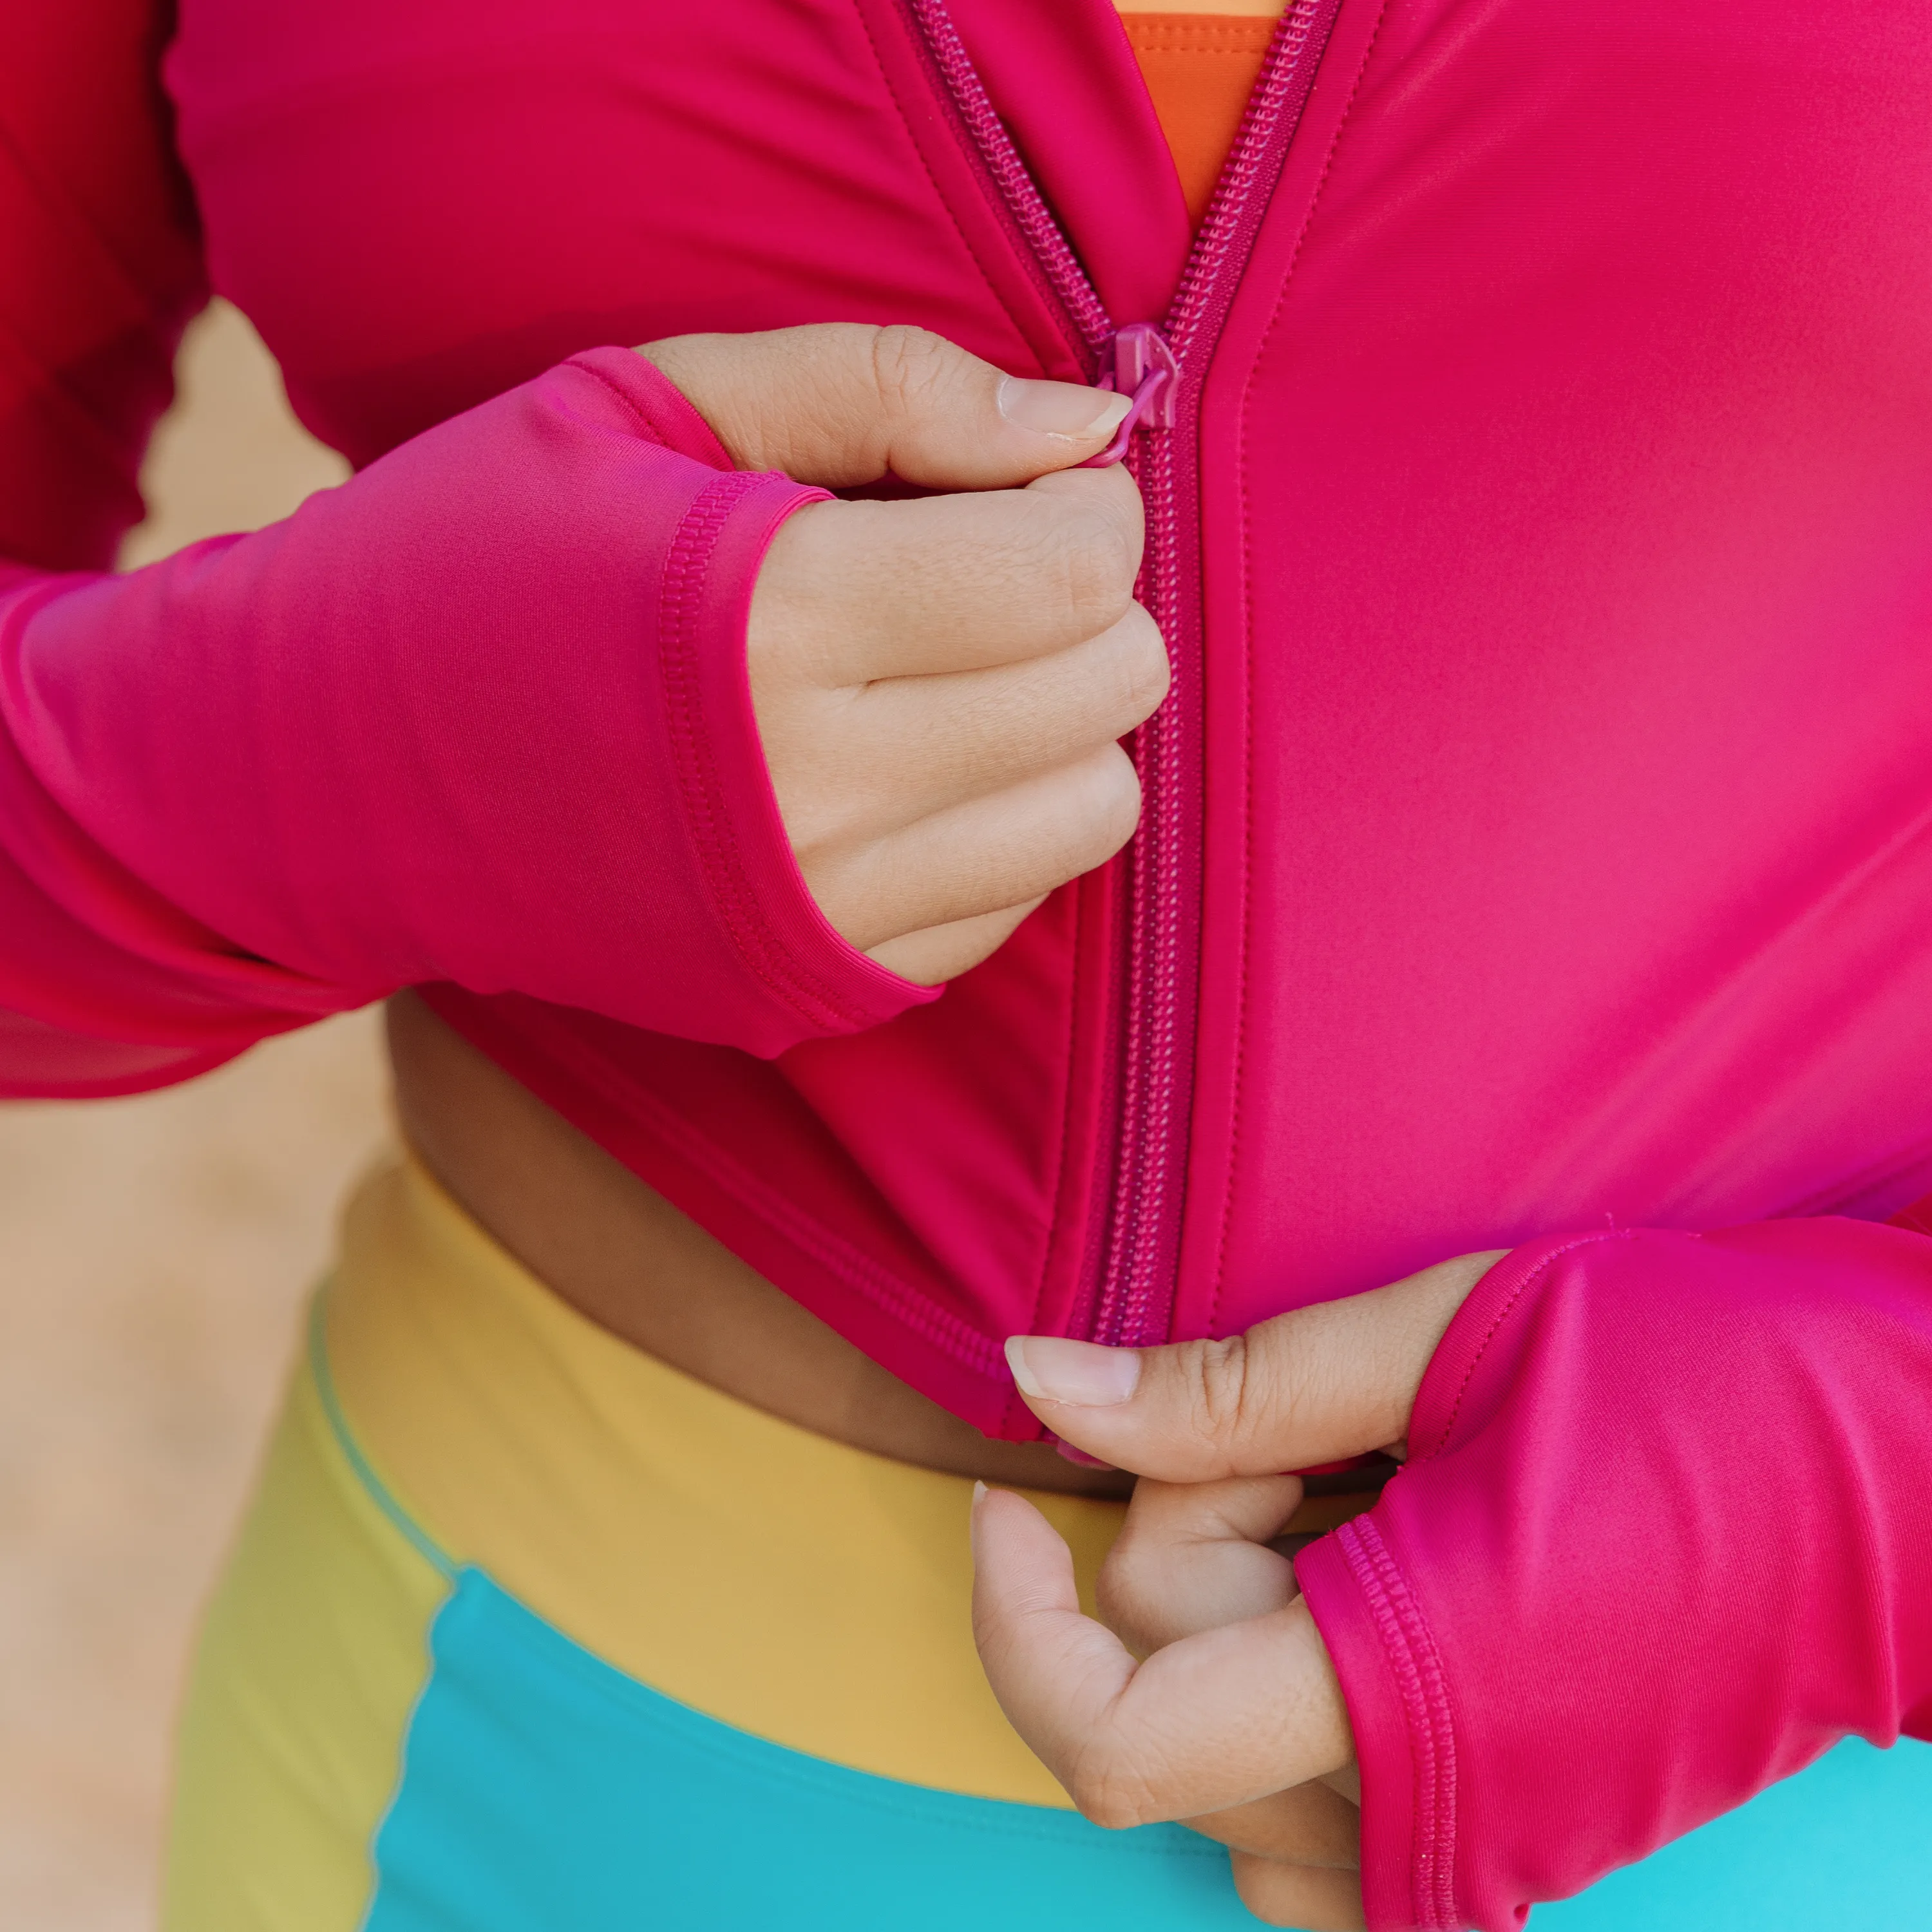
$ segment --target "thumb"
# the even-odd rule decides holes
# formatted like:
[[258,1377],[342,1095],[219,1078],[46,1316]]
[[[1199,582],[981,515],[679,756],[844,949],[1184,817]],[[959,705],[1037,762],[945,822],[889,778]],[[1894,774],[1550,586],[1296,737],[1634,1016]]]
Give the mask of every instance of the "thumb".
[[1228,1340],[1195,1341],[1142,1350],[1114,1349],[1056,1337],[1014,1336],[1006,1346],[1016,1381],[1033,1412],[1065,1441],[1102,1461],[1168,1482],[1194,1482],[1294,1471],[1386,1447],[1404,1438],[1422,1376],[1449,1322],[1470,1291],[1504,1250],[1458,1258],[1376,1291],[1288,1312]]
[[891,473],[909,483],[947,490],[1007,488],[1084,462],[1105,448],[1130,406],[1128,398],[1076,384],[1012,377],[934,333],[918,328],[834,323],[737,334],[689,334],[639,349],[691,401],[740,469],[781,471],[799,482],[834,488],[870,483]]

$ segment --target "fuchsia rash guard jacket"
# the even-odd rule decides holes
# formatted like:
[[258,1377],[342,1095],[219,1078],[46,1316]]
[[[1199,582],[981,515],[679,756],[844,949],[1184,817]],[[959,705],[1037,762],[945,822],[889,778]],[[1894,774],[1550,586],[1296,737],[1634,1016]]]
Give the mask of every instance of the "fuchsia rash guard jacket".
[[[1358,1729],[1371,1924],[1500,1928],[1738,1801],[1844,1736],[1932,1731],[1932,1244],[1876,1222],[1932,1187],[1932,30],[1922,0],[1294,0],[1198,247],[1126,40],[1103,0],[426,0],[268,9],[238,0],[4,2],[0,23],[0,1071],[15,1094],[88,1095],[184,1078],[272,1033],[406,986],[758,1268],[901,1375],[993,1435],[1032,1433],[999,1357],[1016,1330],[1138,1342],[1226,1331],[1475,1249],[1514,1248],[1458,1318],[1424,1387],[1412,1460],[1373,1513],[1300,1559]],[[1014,372],[1148,383],[1148,598],[1174,652],[1174,694],[1138,743],[1148,812],[1131,853],[1053,898],[996,957],[933,998],[851,954],[813,910],[786,850],[758,752],[741,659],[748,589],[772,529],[812,491],[730,470],[703,423],[627,344],[830,320],[920,322]],[[178,328],[213,284],[249,313],[282,362],[296,409],[358,472],[276,527],[106,576]]]

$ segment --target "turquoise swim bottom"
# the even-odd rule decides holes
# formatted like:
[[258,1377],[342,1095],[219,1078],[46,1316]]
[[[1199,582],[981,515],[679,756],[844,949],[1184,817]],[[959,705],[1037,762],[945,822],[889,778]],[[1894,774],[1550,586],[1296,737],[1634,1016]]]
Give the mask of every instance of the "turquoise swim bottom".
[[[1177,1827],[1105,1834],[1072,1814],[933,1792],[843,1768],[766,1744],[675,1703],[603,1665],[472,1571],[460,1579],[433,1627],[434,1670],[410,1729],[405,1775],[375,1846],[381,1881],[366,1932],[632,1932],[640,1926],[977,1932],[1017,1912],[1027,1925],[1102,1932],[1249,1927],[1218,1850]],[[1932,1926],[1932,1748],[1907,1744],[1885,1754],[1848,1742],[1798,1777],[1576,1899],[1538,1910],[1535,1922],[1551,1932],[1819,1932]]]
[[[977,1932],[1004,1920],[1066,1932],[1252,1932],[1218,1849],[1177,1826],[1106,1834],[1069,1813],[940,1793],[848,1770],[762,1742],[667,1700],[592,1658],[472,1571],[460,1579],[433,1627],[434,1670],[409,1731],[406,1773],[375,1846],[380,1882],[365,1932],[637,1932],[638,1928],[784,1928],[796,1932]],[[1574,1899],[1537,1910],[1533,1923],[1545,1932],[1912,1932],[1932,1927],[1932,1748],[1908,1743],[1884,1753],[1851,1741],[1751,1803]]]

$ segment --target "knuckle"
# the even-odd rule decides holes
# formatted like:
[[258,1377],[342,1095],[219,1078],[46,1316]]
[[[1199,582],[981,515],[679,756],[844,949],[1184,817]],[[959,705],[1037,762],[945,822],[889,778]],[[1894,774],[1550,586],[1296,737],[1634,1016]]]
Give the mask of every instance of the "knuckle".
[[[1027,880],[1032,891],[1043,893],[1094,868],[1118,850],[1131,837],[1139,814],[1140,787],[1131,763],[1118,746],[1110,743],[1101,751],[1055,774],[1050,787],[1036,795],[1029,805],[1026,832],[1006,862]],[[1010,880],[1003,896],[986,898],[988,906],[1014,903]]]
[[1238,1334],[1219,1340],[1210,1340],[1186,1352],[1183,1365],[1187,1376],[1188,1407],[1192,1425],[1204,1441],[1219,1446],[1238,1442],[1258,1432],[1272,1404],[1273,1391],[1262,1352],[1252,1347],[1246,1334]]
[[872,374],[881,404],[890,416],[902,417],[915,413],[944,381],[950,346],[934,332],[911,325],[884,325],[872,330],[870,348]]
[[1068,614],[1085,635],[1096,635],[1119,622],[1129,611],[1138,562],[1137,549],[1118,520],[1090,508],[1078,507],[1054,520],[1052,548],[1047,561],[1057,580],[1056,591]]
[[1112,855],[1131,838],[1140,814],[1142,795],[1138,777],[1130,760],[1118,746],[1110,743],[1083,766],[1083,797],[1070,822],[1076,830],[1073,842],[1081,872]]
[[1127,1830],[1151,1820],[1155,1813],[1144,1780],[1127,1766],[1111,1750],[1091,1747],[1082,1752],[1070,1770],[1066,1786],[1078,1811],[1091,1823],[1109,1831]]
[[1142,813],[1142,795],[1139,776],[1130,758],[1118,746],[1109,745],[1104,752],[1104,765],[1107,776],[1103,808],[1100,813],[1100,836],[1111,852],[1132,837]]
[[1139,1635],[1145,1623],[1148,1597],[1149,1568],[1137,1539],[1124,1532],[1104,1561],[1096,1579],[1096,1604],[1102,1623],[1130,1643]]
[[1118,661],[1122,713],[1136,723],[1144,721],[1165,700],[1171,682],[1171,664],[1164,640],[1150,616],[1138,604],[1132,605],[1121,626],[1122,635]]
[[1294,1921],[1283,1915],[1279,1900],[1282,1874],[1274,1860],[1237,1850],[1230,1853],[1231,1874],[1236,1893],[1244,1908],[1264,1925],[1289,1927]]

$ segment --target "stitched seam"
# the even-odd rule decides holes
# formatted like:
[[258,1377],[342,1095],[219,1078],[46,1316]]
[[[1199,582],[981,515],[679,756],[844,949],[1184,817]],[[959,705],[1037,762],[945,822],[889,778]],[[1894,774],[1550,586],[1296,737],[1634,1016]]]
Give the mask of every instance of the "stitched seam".
[[394,1780],[375,1828],[367,1840],[366,1856],[370,1870],[370,1885],[366,1903],[356,1922],[356,1932],[369,1932],[379,1906],[386,1905],[386,1886],[389,1874],[385,1840],[410,1790],[412,1757],[418,1726],[433,1689],[438,1688],[439,1635],[446,1620],[460,1621],[464,1599],[460,1571],[451,1571],[452,1588],[433,1614],[424,1633],[427,1666],[410,1706],[398,1751]]
[[743,958],[768,988],[783,998],[787,994],[767,967],[761,934],[755,932],[748,888],[729,825],[724,820],[722,793],[707,740],[698,721],[701,706],[698,675],[696,632],[706,566],[731,512],[764,478],[736,473],[704,487],[688,508],[668,550],[663,574],[661,670],[682,791],[700,856],[728,931]]
[[310,1307],[307,1346],[311,1376],[326,1424],[352,1474],[380,1512],[420,1556],[446,1580],[454,1580],[460,1567],[416,1520],[373,1466],[354,1432],[341,1402],[328,1352],[325,1316],[326,1297],[318,1294]]
[[[963,226],[933,171],[882,57],[863,5],[854,9],[882,84],[931,190],[949,226],[981,278],[992,299],[1018,329],[1024,341],[1029,334],[1006,299],[991,271]],[[1042,292],[1036,265],[1014,250],[1016,262],[1025,279],[1034,284],[1036,293]],[[947,112],[955,112],[949,95],[944,97]],[[1048,302],[1048,314],[1058,305],[1056,297]],[[997,218],[1006,213],[1003,205],[994,211]]]
[[[1046,1257],[1033,1303],[1034,1319],[1039,1316],[1047,1274],[1064,1242],[1060,1208],[1068,1166],[1070,1146],[1073,1139],[1072,1114],[1076,1101],[1074,1070],[1078,1066],[1092,1019],[1088,1005],[1078,994],[1093,948],[1092,923],[1080,902],[1081,882],[1075,881],[1072,888],[1074,893],[1066,1048],[1065,1094],[1058,1118],[1051,1198],[1054,1204]],[[1079,1261],[1076,1258],[1073,1298],[1077,1305],[1081,1288]],[[1084,1246],[1084,1228],[1072,1231]],[[1016,1393],[1016,1408],[1024,1409]]]
[[1408,1714],[1414,1785],[1414,1815],[1411,1834],[1411,1897],[1418,1923],[1429,1932],[1453,1932],[1459,1923],[1455,1909],[1454,1868],[1456,1828],[1456,1766],[1454,1732],[1439,1654],[1418,1606],[1370,1519],[1363,1516],[1344,1525],[1336,1533],[1356,1581],[1369,1604]]
[[[987,1379],[1006,1374],[1004,1346],[950,1312],[932,1303],[916,1289],[909,1288],[848,1249],[818,1223],[791,1213],[784,1197],[758,1189],[766,1204],[755,1210],[766,1222],[823,1265],[836,1272],[863,1297],[962,1365]],[[708,1142],[704,1144],[715,1159],[707,1164],[728,1184],[738,1164],[718,1158],[718,1150]],[[742,1179],[731,1190],[742,1201],[755,1191]],[[697,1138],[692,1135],[687,1142],[687,1156],[699,1165],[700,1156],[688,1150]]]
[[1268,20],[1239,26],[1207,26],[1187,22],[1159,26],[1137,26],[1133,15],[1122,16],[1129,40],[1139,51],[1170,55],[1184,54],[1219,56],[1264,52],[1275,30],[1275,22]]
[[1234,1089],[1231,1108],[1226,1174],[1222,1188],[1209,1315],[1209,1333],[1217,1333],[1226,1294],[1227,1258],[1243,1142],[1252,989],[1250,908],[1253,838],[1252,736],[1252,694],[1256,676],[1257,644],[1250,560],[1254,538],[1252,494],[1246,482],[1246,410],[1253,371],[1244,388],[1235,475],[1240,501],[1240,537],[1239,569],[1246,662],[1242,698],[1240,743],[1242,750],[1237,898],[1238,956],[1234,1051]]
[[635,424],[656,440],[656,428],[638,403],[605,373],[576,356],[567,359],[566,366],[600,386],[620,404]]
[[[709,883],[728,932],[742,957],[771,992],[816,1024],[862,1024],[871,1016],[804,974],[784,946],[773,938],[744,864],[706,733],[699,722],[702,708],[697,671],[697,638],[706,568],[731,513],[772,478],[765,472],[726,472],[705,485],[686,512],[667,554],[663,575],[660,664],[682,791]],[[662,447],[660,430],[650,416],[602,371],[572,358],[570,366],[598,384],[620,403],[635,425]]]
[[728,1194],[733,1202],[838,1280],[983,1379],[998,1381],[1012,1389],[1000,1344],[933,1301],[918,1287],[901,1282],[786,1197],[764,1184],[680,1115],[648,1092],[616,1076],[607,1056],[589,1048],[572,1032],[547,1034],[544,1053],[566,1061],[587,1089],[622,1112],[674,1160],[692,1166]]
[[[675,438],[651,408],[628,395],[621,386],[601,370],[574,356],[567,359],[566,366],[600,385],[622,406],[646,441],[670,454],[680,453],[674,449]],[[652,369],[659,380],[669,385],[670,380],[640,355],[638,359]],[[684,399],[716,441],[716,435],[688,398]],[[698,457],[688,458],[707,467],[715,467]]]
[[661,670],[680,778],[694,841],[727,930],[746,964],[773,994],[818,1024],[863,1022],[866,1014],[848,1008],[821,986],[806,978],[783,946],[773,940],[744,863],[707,734],[702,727],[698,661],[698,634],[708,566],[732,512],[772,480],[762,472],[728,472],[705,486],[687,510],[669,548],[664,567],[660,648]]
[[1363,78],[1372,62],[1390,0],[1382,0],[1358,70],[1331,140],[1264,328],[1243,392],[1241,440],[1244,456],[1247,418],[1255,367],[1258,367],[1276,328],[1309,232],[1324,196],[1342,138],[1349,130]]
[[[1078,996],[1084,956],[1089,949],[1088,923],[1077,896],[1074,902],[1070,1014],[1066,1048],[1064,1097],[1058,1113],[1050,1198],[1053,1205],[1040,1270],[1034,1286],[1028,1333],[1041,1333],[1041,1312],[1048,1280],[1070,1231],[1084,1250],[1088,1216],[1078,1217],[1081,1226],[1070,1228],[1060,1211],[1067,1169],[1075,1096],[1074,1069],[1078,1065],[1086,1030],[1086,1006]],[[1044,1428],[1022,1400],[1016,1386],[1010,1384],[1002,1416],[1006,1426],[1024,1426],[1042,1432]],[[1079,1259],[1076,1253],[1073,1290],[1069,1308],[1070,1317],[1078,1316],[1081,1287]]]
[[1054,1207],[1031,1300],[1032,1332],[1038,1332],[1037,1324],[1048,1276],[1060,1245],[1060,1216],[1058,1210],[1065,1179],[1075,1083],[1074,1076],[1083,1030],[1082,1003],[1078,996],[1081,919],[1077,897],[1073,908],[1075,931],[1070,976],[1069,1025],[1064,1072],[1066,1084],[1065,1096],[1058,1113],[1050,1196]]
[[1373,57],[1389,0],[1382,1],[1301,224],[1270,315],[1250,363],[1240,394],[1235,468],[1241,503],[1240,583],[1248,658],[1248,675],[1244,693],[1244,800],[1242,806],[1240,880],[1240,953],[1234,1054],[1234,1096],[1232,1113],[1227,1180],[1223,1189],[1210,1316],[1210,1328],[1219,1322],[1226,1290],[1226,1258],[1230,1240],[1248,1061],[1251,991],[1247,897],[1252,844],[1252,716],[1249,702],[1255,679],[1256,644],[1253,596],[1249,560],[1252,553],[1252,499],[1246,481],[1249,471],[1249,428],[1255,376],[1276,328],[1305,242],[1326,187],[1343,134],[1349,127],[1362,81]]
[[860,1295],[970,1371],[986,1379],[1006,1379],[1002,1345],[928,1299],[919,1288],[902,1283],[842,1240],[784,1196],[763,1184],[728,1153],[651,1095],[614,1080],[602,1055],[572,1054],[572,1063],[587,1084],[626,1110],[677,1158],[698,1170],[784,1240]]
[[1524,1295],[1556,1261],[1578,1249],[1607,1240],[1630,1239],[1628,1230],[1593,1233],[1571,1240],[1547,1255],[1514,1288],[1502,1306],[1496,1311],[1466,1369],[1438,1438],[1418,1454],[1412,1450],[1411,1462],[1421,1460],[1439,1453],[1450,1439],[1474,1375],[1494,1339]]
[[1226,1264],[1245,1121],[1246,1066],[1251,994],[1252,951],[1248,920],[1252,847],[1252,724],[1251,697],[1256,670],[1255,630],[1247,559],[1252,532],[1248,492],[1241,486],[1242,581],[1247,664],[1243,690],[1240,728],[1242,797],[1240,807],[1236,906],[1238,937],[1234,1088],[1230,1110],[1226,1172],[1222,1192],[1208,1324],[1210,1335],[1219,1331],[1226,1286]]

